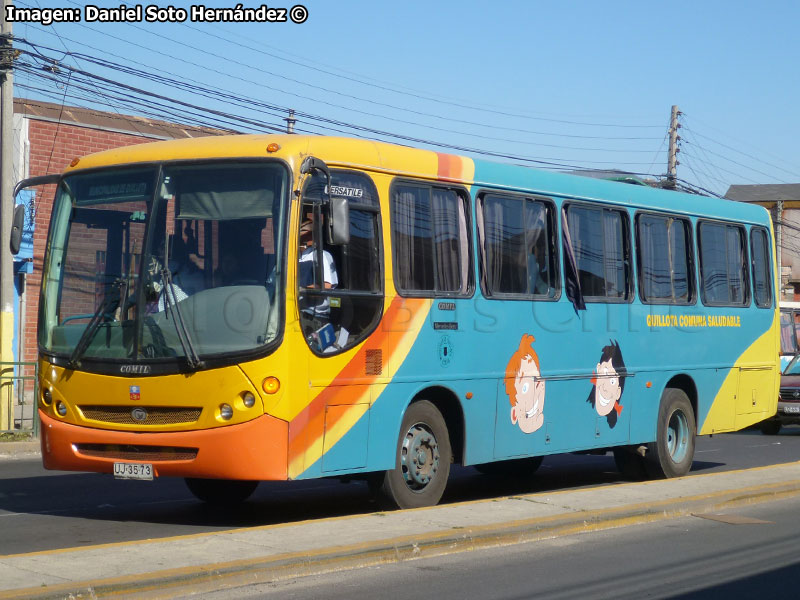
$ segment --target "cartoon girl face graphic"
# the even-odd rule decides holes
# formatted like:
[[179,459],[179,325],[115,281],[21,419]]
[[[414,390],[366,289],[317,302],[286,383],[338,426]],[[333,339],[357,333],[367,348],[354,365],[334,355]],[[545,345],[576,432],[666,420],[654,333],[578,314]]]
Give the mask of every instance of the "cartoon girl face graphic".
[[541,378],[538,357],[531,344],[535,339],[532,335],[523,334],[519,347],[510,360],[506,368],[505,386],[511,405],[511,424],[518,424],[523,433],[533,433],[541,427],[544,421],[543,413],[545,397],[545,381]]
[[616,425],[617,419],[623,408],[620,401],[624,386],[626,374],[625,364],[618,343],[610,340],[610,345],[604,347],[592,381],[594,385],[587,400],[595,409],[598,415],[606,417],[611,428]]

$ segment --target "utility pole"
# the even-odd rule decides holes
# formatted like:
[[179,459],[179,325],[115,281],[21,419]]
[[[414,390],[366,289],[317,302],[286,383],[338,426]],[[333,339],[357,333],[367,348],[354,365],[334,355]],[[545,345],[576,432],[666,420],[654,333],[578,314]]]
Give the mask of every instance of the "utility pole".
[[677,166],[679,162],[676,157],[679,151],[678,144],[680,137],[678,134],[678,129],[680,125],[678,122],[678,116],[681,114],[676,104],[671,107],[671,115],[669,133],[668,167],[667,176],[667,182],[666,187],[673,190],[676,186],[677,174]]
[[295,111],[290,108],[288,117],[283,119],[287,124],[287,134],[294,134],[294,127],[297,120],[295,118]]
[[784,204],[783,200],[777,200],[775,208],[775,225],[776,247],[776,252],[777,272],[779,292],[779,301],[783,299],[782,261],[782,225],[784,210]]
[[[13,157],[13,91],[12,68],[12,24],[6,21],[6,6],[10,5],[12,0],[3,0],[3,9],[0,18],[0,96],[0,364],[0,374],[6,376],[13,373],[13,367],[8,364],[14,360],[12,349],[14,325],[14,311],[13,260],[10,250],[10,237],[14,206],[13,191],[14,186]],[[9,408],[13,379],[2,379],[0,383],[0,430],[8,430],[13,428],[13,413]]]

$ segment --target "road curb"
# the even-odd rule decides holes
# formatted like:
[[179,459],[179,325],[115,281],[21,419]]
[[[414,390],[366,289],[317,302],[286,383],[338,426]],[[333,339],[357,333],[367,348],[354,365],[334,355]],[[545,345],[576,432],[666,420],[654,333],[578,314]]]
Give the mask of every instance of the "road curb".
[[[573,512],[470,528],[440,530],[406,537],[398,537],[352,545],[326,547],[313,552],[290,553],[267,557],[156,571],[149,573],[0,592],[0,600],[109,597],[164,598],[179,590],[183,595],[276,581],[352,568],[385,564],[493,547],[510,545],[675,518],[800,495],[800,479],[781,483],[753,486],[661,501],[627,505],[615,508]],[[535,495],[517,498],[535,502]]]

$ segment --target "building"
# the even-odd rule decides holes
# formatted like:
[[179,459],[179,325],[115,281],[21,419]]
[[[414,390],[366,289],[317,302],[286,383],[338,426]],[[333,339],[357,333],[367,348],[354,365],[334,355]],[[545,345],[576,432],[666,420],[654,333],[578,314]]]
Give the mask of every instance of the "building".
[[766,185],[731,185],[724,197],[732,200],[759,204],[768,209],[771,213],[775,230],[777,252],[781,266],[781,300],[800,300],[800,184],[768,184]]

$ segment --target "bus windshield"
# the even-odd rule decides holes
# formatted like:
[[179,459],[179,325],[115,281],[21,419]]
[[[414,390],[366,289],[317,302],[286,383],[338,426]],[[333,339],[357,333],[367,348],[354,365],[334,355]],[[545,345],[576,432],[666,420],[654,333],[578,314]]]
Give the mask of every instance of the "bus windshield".
[[40,344],[44,352],[68,358],[70,366],[101,360],[170,363],[169,358],[195,366],[199,358],[253,352],[272,342],[278,335],[281,294],[278,289],[287,183],[287,170],[277,163],[241,163],[221,162],[102,170],[65,176],[57,190],[44,274]]

